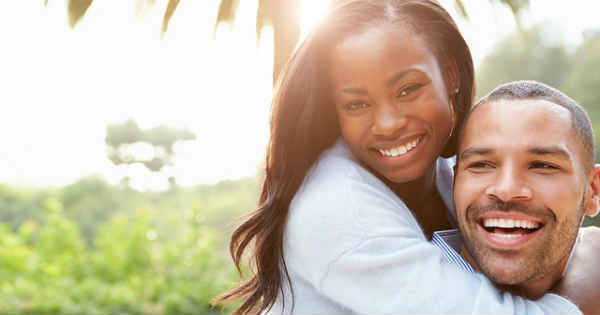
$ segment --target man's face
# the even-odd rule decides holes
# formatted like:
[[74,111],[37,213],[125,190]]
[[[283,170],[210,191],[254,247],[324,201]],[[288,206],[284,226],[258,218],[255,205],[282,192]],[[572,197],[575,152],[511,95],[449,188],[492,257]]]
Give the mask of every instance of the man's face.
[[571,126],[571,113],[565,108],[547,101],[526,99],[522,100],[502,100],[481,105],[471,114],[460,141],[454,191],[455,208],[466,248],[478,266],[490,279],[499,284],[518,285],[561,271],[573,246],[583,214],[592,211],[590,197],[595,194],[590,183],[594,171],[586,170],[582,157],[584,153],[580,142]]

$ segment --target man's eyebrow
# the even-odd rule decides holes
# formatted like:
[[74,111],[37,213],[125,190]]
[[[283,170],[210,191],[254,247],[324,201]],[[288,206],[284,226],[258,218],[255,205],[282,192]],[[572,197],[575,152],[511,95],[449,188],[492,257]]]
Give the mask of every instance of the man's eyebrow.
[[[535,155],[551,155],[558,156],[565,159],[570,159],[571,157],[569,153],[563,148],[556,146],[548,146],[544,147],[540,146],[536,146],[534,147],[530,147],[527,149],[527,153]],[[473,155],[487,155],[492,154],[496,151],[494,149],[482,147],[471,147],[460,153],[459,158],[463,159]]]
[[561,157],[566,159],[570,159],[571,157],[569,153],[564,149],[560,147],[556,146],[551,146],[545,147],[538,146],[534,147],[530,147],[527,151],[528,153],[536,155],[553,155]]
[[470,156],[475,155],[487,155],[491,154],[495,152],[496,151],[490,148],[480,147],[471,147],[467,149],[460,153],[459,157],[460,159],[464,159]]

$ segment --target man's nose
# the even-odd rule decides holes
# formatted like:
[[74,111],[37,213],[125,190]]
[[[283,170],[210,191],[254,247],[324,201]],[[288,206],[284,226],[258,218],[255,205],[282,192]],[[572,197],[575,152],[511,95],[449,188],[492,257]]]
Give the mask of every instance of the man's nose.
[[492,184],[487,187],[486,194],[491,197],[505,202],[514,201],[524,201],[532,199],[532,191],[523,178],[522,174],[519,174],[517,170],[512,166],[507,166],[500,169]]
[[408,120],[406,113],[392,105],[388,104],[384,104],[382,105],[376,106],[372,128],[372,133],[377,136],[389,137],[394,136],[401,130],[407,126]]

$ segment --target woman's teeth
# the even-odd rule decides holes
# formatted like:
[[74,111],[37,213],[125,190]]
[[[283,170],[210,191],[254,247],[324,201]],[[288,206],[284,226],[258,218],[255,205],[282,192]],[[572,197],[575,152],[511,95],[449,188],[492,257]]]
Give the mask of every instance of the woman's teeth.
[[420,141],[420,138],[403,145],[390,149],[386,150],[380,149],[379,151],[382,155],[390,157],[396,157],[405,154],[415,148]]

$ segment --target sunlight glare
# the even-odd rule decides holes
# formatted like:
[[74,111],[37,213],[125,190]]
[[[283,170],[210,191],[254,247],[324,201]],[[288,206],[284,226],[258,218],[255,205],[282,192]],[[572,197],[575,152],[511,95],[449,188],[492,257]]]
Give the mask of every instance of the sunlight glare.
[[303,40],[310,32],[321,20],[324,16],[330,3],[330,0],[303,0],[301,3],[301,15],[300,19],[301,34],[300,39]]

